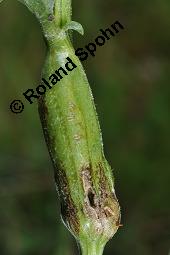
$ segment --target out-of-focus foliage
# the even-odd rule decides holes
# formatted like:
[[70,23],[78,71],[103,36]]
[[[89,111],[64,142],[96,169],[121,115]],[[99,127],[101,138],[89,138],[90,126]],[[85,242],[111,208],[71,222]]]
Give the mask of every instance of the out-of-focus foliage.
[[[106,155],[113,168],[116,179],[116,192],[122,207],[122,220],[123,226],[109,243],[105,251],[104,255],[123,255],[127,254],[138,255],[167,255],[170,251],[170,120],[170,34],[169,26],[170,22],[170,2],[166,0],[156,1],[119,0],[113,1],[91,0],[83,1],[74,0],[73,5],[73,19],[81,23],[85,29],[85,33],[83,37],[74,32],[74,42],[75,48],[81,47],[94,40],[99,33],[99,29],[109,27],[115,20],[119,20],[126,29],[97,50],[95,58],[89,57],[84,64],[93,92],[103,134]],[[59,209],[53,176],[53,171],[44,140],[37,111],[36,102],[32,105],[25,104],[25,111],[19,115],[12,114],[8,108],[12,99],[22,99],[22,93],[28,89],[38,86],[41,69],[45,56],[45,46],[39,25],[35,18],[21,3],[11,0],[1,2],[0,12],[0,143],[0,255],[71,255],[76,253],[75,243],[71,236],[60,221]]]

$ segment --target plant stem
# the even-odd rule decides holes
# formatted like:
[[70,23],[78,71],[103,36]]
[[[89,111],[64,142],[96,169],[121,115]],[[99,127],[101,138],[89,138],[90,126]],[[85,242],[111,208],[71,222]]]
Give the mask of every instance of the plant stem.
[[[115,194],[114,185],[114,181],[111,168],[104,156],[102,137],[99,123],[92,94],[85,72],[79,59],[76,55],[67,30],[77,30],[82,32],[81,24],[71,21],[71,0],[51,0],[47,1],[41,0],[20,0],[33,12],[40,21],[48,46],[46,59],[42,73],[42,77],[46,80],[51,82],[52,87],[39,99],[39,111],[45,138],[51,159],[54,167],[56,183],[61,204],[61,211],[63,222],[74,236],[80,245],[82,253],[82,255],[102,255],[104,247],[108,240],[111,239],[118,229],[120,220],[120,208]],[[66,73],[66,61],[70,66]],[[62,76],[65,72],[65,77]]]
[[87,242],[79,248],[81,249],[81,254],[84,255],[102,255],[103,253],[104,245],[101,245],[99,242],[98,244],[95,242]]
[[71,0],[58,0],[60,1],[55,1],[54,13],[56,20],[56,24],[61,28],[65,25],[71,21]]

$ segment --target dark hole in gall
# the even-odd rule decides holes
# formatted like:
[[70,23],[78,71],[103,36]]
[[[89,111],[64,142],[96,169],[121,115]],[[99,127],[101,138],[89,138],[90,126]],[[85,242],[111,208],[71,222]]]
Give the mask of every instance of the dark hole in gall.
[[96,207],[95,204],[95,203],[94,199],[95,195],[91,190],[90,188],[88,191],[88,197],[90,206],[94,208]]

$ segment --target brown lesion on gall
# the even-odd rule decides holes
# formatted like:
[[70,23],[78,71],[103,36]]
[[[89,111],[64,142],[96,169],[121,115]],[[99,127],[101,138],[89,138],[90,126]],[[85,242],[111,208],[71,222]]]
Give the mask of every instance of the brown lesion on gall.
[[55,147],[55,140],[51,135],[50,137],[48,130],[51,128],[47,126],[48,120],[48,115],[49,115],[47,106],[46,105],[45,99],[43,96],[39,98],[38,103],[38,108],[41,121],[44,135],[48,149],[54,168],[56,185],[57,187],[61,205],[61,212],[63,220],[67,226],[70,231],[75,235],[78,235],[80,226],[79,227],[79,222],[77,209],[72,199],[70,192],[69,184],[65,172],[64,168],[65,168],[64,164],[53,156],[55,153],[54,149]]
[[61,213],[63,220],[71,232],[76,235],[79,233],[79,220],[77,214],[77,210],[76,206],[73,201],[70,194],[69,184],[65,172],[62,168],[60,162],[59,165],[56,167],[55,165],[55,179],[58,189],[61,205]]
[[123,227],[123,224],[120,223],[121,219],[121,218],[120,214],[119,217],[116,223],[116,225],[119,229],[119,227]]
[[83,210],[85,214],[86,214],[92,219],[97,219],[98,217],[97,212],[98,204],[98,200],[94,190],[91,178],[91,171],[92,169],[91,164],[90,164],[83,167],[82,166],[81,173],[81,179],[85,196],[84,201],[84,206]]
[[110,217],[115,216],[114,212],[112,211],[110,207],[106,206],[105,205],[104,210],[105,214],[107,218]]
[[83,186],[84,192],[87,193],[89,189],[92,189],[91,174],[91,165],[86,165],[88,166],[84,166],[81,170],[81,178]]
[[46,106],[45,99],[42,95],[38,100],[38,109],[41,122],[44,136],[47,146],[50,156],[51,159],[54,165],[55,161],[53,157],[54,153],[55,144],[54,140],[56,140],[51,136],[49,134],[48,129],[49,129],[47,125],[48,121],[48,107]]
[[[84,166],[81,170],[81,178],[83,186],[85,201],[83,210],[87,217],[91,219],[96,230],[99,233],[104,232],[102,233],[106,232],[111,236],[110,232],[114,233],[118,227],[117,223],[118,221],[120,225],[120,210],[118,202],[115,194],[110,190],[108,181],[104,173],[104,169],[101,163],[100,162],[97,166],[99,173],[98,178],[99,176],[99,193],[96,192],[93,185],[92,174],[91,174],[93,169],[92,168],[90,164],[86,166]],[[114,228],[110,231],[109,228]]]
[[44,97],[41,96],[38,100],[38,109],[40,116],[40,120],[41,118],[42,123],[46,125],[46,119],[48,115],[48,109],[45,103],[45,101]]
[[100,190],[102,203],[104,207],[104,210],[108,218],[109,217],[115,217],[115,222],[117,219],[117,217],[120,217],[120,213],[118,216],[119,206],[118,201],[114,192],[112,191],[114,190],[110,190],[109,184],[107,179],[104,173],[104,168],[100,162],[98,165],[98,167],[100,174]]

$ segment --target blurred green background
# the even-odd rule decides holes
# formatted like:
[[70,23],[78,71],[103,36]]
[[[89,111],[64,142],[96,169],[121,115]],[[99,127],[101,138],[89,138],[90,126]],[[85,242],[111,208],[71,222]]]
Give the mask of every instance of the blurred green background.
[[[74,32],[74,44],[75,48],[81,47],[94,40],[99,33],[99,29],[109,27],[115,20],[119,20],[125,27],[119,34],[97,50],[95,58],[91,57],[83,63],[92,88],[103,134],[106,157],[113,167],[116,180],[116,193],[122,208],[122,227],[108,244],[104,253],[106,255],[166,255],[170,254],[170,4],[168,0],[157,1],[117,0],[113,1],[91,0],[81,1],[73,0],[73,19],[81,23],[85,29],[85,33],[83,37]],[[45,56],[45,46],[40,27],[36,19],[26,8],[16,1],[6,0],[0,5],[0,148],[0,255],[72,255],[78,253],[75,242],[60,220],[60,211],[53,176],[53,170],[44,140],[42,132],[36,104],[25,104],[25,109],[22,114],[14,115],[9,108],[10,102],[14,99],[23,99],[22,93],[29,88],[39,85],[40,74]]]

